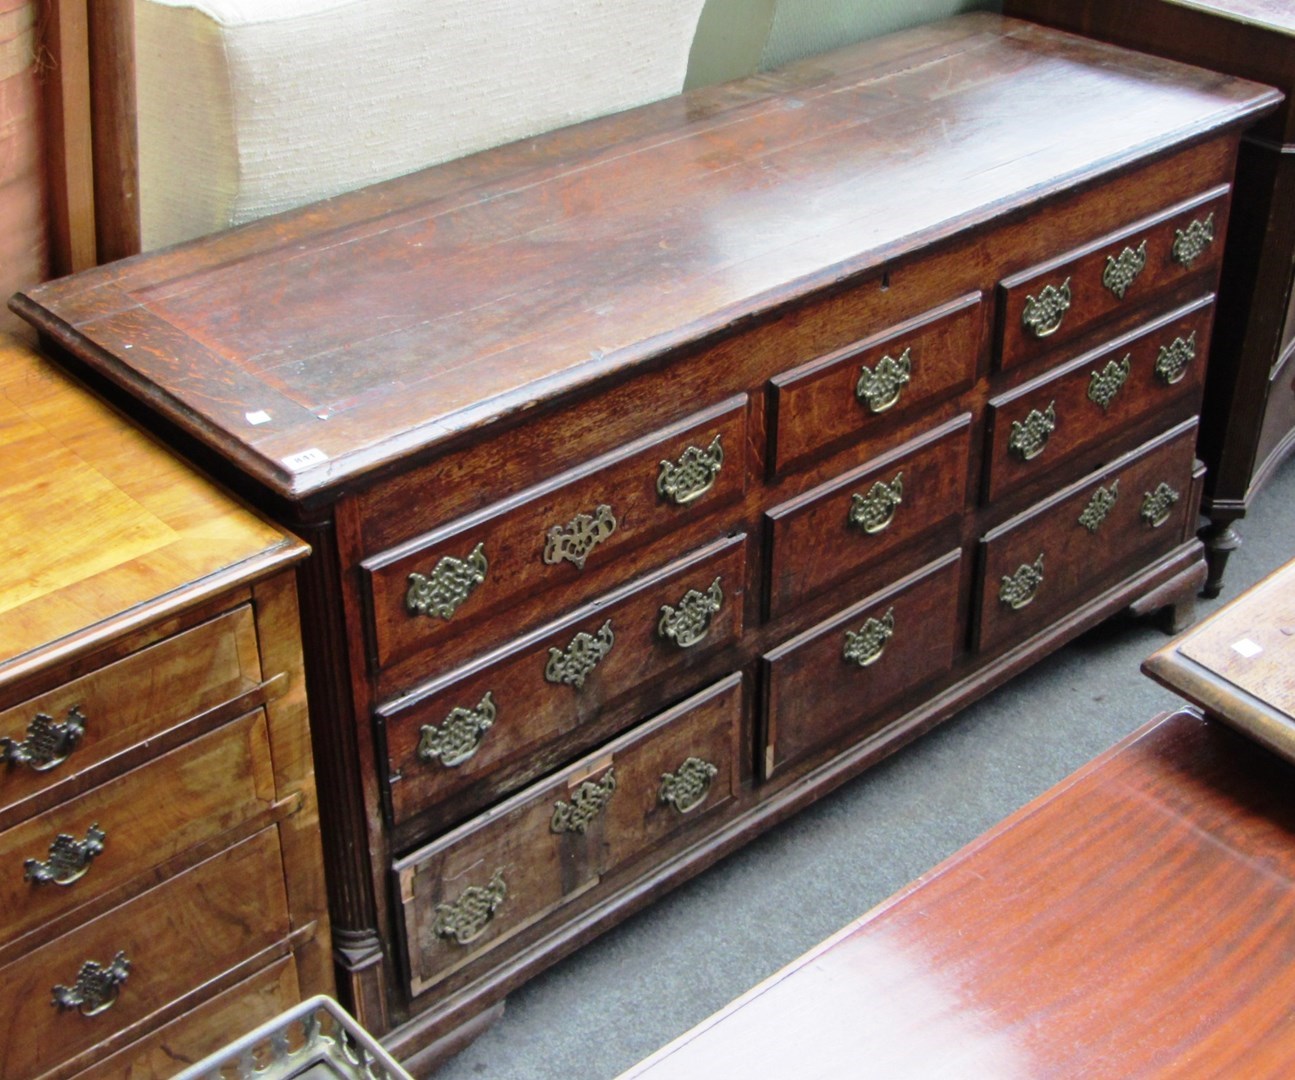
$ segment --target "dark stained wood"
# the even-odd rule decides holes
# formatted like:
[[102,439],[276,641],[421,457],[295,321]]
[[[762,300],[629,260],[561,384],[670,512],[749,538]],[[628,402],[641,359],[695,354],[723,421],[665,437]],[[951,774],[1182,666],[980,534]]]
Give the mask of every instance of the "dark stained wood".
[[834,1077],[856,1073],[860,1062],[884,1076],[1282,1076],[1294,1053],[1287,1008],[1295,987],[1295,813],[1289,797],[1295,770],[1223,726],[1184,709],[1147,726],[876,909],[625,1075],[654,1079],[716,1075]]
[[97,262],[108,262],[140,252],[139,193],[135,68],[134,4],[128,0],[89,0],[87,6],[88,22],[90,99]]

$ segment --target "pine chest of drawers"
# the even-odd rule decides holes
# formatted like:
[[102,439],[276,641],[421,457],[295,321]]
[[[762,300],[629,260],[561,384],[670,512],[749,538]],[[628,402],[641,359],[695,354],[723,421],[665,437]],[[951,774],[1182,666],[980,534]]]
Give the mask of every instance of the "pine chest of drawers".
[[222,235],[43,286],[14,301],[55,351],[313,544],[301,581],[337,956],[349,1004],[403,1058],[421,1064],[535,971],[1120,608],[1188,608],[1205,571],[1194,529],[1201,482],[1193,447],[1238,131],[1277,99],[1268,89],[990,16],[968,16],[466,159]]
[[304,545],[241,508],[30,350],[0,341],[0,444],[5,462],[0,506],[0,910],[0,1076],[17,1080],[75,1075],[165,1077],[223,1045],[230,1036],[315,992],[332,992],[333,980],[293,568],[307,553]]

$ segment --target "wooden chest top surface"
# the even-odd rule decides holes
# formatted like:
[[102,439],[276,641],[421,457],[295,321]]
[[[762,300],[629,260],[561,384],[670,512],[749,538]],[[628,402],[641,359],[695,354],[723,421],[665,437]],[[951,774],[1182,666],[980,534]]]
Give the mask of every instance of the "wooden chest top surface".
[[455,162],[184,246],[140,257],[30,290],[14,307],[50,336],[281,495],[293,500],[336,489],[384,464],[618,372],[929,244],[1155,153],[1245,120],[1278,100],[1268,89],[991,15],[971,15],[870,42],[772,74],[700,91]]

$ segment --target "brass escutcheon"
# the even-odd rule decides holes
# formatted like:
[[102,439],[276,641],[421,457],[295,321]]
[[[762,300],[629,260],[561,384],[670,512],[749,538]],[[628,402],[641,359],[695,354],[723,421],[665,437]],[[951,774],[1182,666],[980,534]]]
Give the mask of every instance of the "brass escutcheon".
[[456,767],[471,759],[479,748],[486,733],[494,723],[497,714],[491,691],[487,691],[475,709],[460,706],[452,709],[440,727],[430,724],[422,726],[417,752],[418,760],[428,763],[435,761],[446,767]]
[[550,826],[552,833],[573,832],[579,834],[585,833],[589,824],[603,811],[616,791],[617,784],[614,769],[610,769],[597,781],[583,781],[571,796],[570,801],[560,800],[555,804]]
[[1032,602],[1044,580],[1044,554],[1041,552],[1033,564],[1023,564],[1013,575],[1007,575],[1002,578],[998,597],[1001,602],[1013,610],[1019,610]]
[[1103,486],[1098,487],[1078,519],[1078,523],[1091,533],[1095,533],[1106,518],[1118,499],[1118,479],[1113,481],[1109,489]]
[[1102,279],[1102,284],[1119,299],[1123,299],[1127,291],[1145,267],[1147,258],[1147,240],[1143,239],[1136,250],[1127,246],[1116,256],[1108,256]]
[[912,363],[911,349],[906,347],[898,359],[885,354],[874,370],[865,365],[861,366],[860,374],[856,384],[856,398],[865,404],[872,413],[877,414],[887,411],[899,401],[903,390],[911,380]]
[[1145,493],[1139,517],[1152,528],[1158,528],[1167,522],[1171,516],[1174,505],[1179,501],[1181,494],[1162,481],[1154,491]]
[[0,736],[0,756],[8,766],[21,765],[38,772],[50,770],[61,764],[72,753],[85,733],[86,719],[78,704],[69,708],[65,722],[55,722],[49,714],[38,713],[28,726],[25,739],[19,742]]
[[1196,356],[1196,334],[1193,330],[1186,339],[1177,336],[1169,346],[1160,346],[1154,368],[1155,374],[1167,385],[1172,385],[1182,380],[1189,366]]
[[546,564],[556,565],[565,560],[582,570],[588,556],[596,546],[611,536],[616,531],[617,521],[610,506],[606,504],[599,504],[592,515],[581,513],[565,525],[555,525],[548,530],[542,559]]
[[464,560],[446,556],[440,559],[429,575],[411,573],[408,578],[408,590],[406,596],[406,609],[411,616],[422,615],[435,616],[448,621],[480,584],[484,582],[488,571],[488,563],[482,543],[478,543]]
[[703,640],[709,632],[712,616],[720,611],[724,598],[720,580],[718,576],[704,593],[693,589],[688,590],[676,606],[663,605],[660,610],[658,632],[661,637],[672,642],[681,648],[686,648]]
[[1022,324],[1035,338],[1040,339],[1050,336],[1061,326],[1064,316],[1071,304],[1070,278],[1068,276],[1059,287],[1049,284],[1044,286],[1037,297],[1028,294],[1022,313]]
[[885,530],[893,520],[896,510],[902,501],[903,489],[903,473],[901,470],[890,482],[876,481],[865,495],[853,494],[847,520],[849,525],[860,528],[866,534],[876,534]]
[[886,647],[894,632],[895,624],[893,606],[879,619],[869,617],[858,632],[846,631],[843,652],[843,659],[862,668],[869,666],[881,658]]
[[436,915],[431,931],[436,937],[462,945],[469,944],[483,933],[508,894],[502,868],[495,870],[489,882],[483,886],[473,885],[466,888],[455,901],[439,903],[436,908]]
[[1172,260],[1189,269],[1199,256],[1207,249],[1214,239],[1214,215],[1212,211],[1203,221],[1195,219],[1189,224],[1186,230],[1175,230],[1175,239],[1172,246],[1171,252]]
[[697,757],[688,757],[675,772],[663,774],[658,794],[658,801],[671,807],[680,814],[685,814],[699,806],[706,800],[713,780],[719,771],[717,766]]
[[583,687],[586,677],[611,650],[615,642],[611,621],[607,619],[594,636],[582,631],[576,634],[565,651],[551,646],[544,676],[549,683],[570,685],[578,689]]
[[711,490],[723,465],[724,457],[721,437],[718,433],[706,449],[690,444],[676,463],[666,460],[660,461],[656,487],[659,495],[668,501],[680,506],[685,506],[697,500]]
[[1051,434],[1056,429],[1057,419],[1055,409],[1055,402],[1051,402],[1043,412],[1036,409],[1031,410],[1024,421],[1012,421],[1008,442],[1008,451],[1023,461],[1031,460],[1043,452]]
[[97,1015],[112,1007],[131,970],[131,964],[124,952],[119,951],[108,965],[101,965],[94,961],[86,961],[80,969],[73,987],[69,988],[60,984],[52,988],[52,1003],[63,1011],[75,1009],[87,1017]]
[[1105,412],[1124,385],[1131,370],[1131,354],[1127,354],[1121,361],[1112,360],[1099,372],[1092,372],[1087,396]]
[[95,822],[89,826],[84,840],[79,840],[68,834],[59,833],[50,845],[48,858],[43,861],[28,858],[24,864],[24,880],[36,884],[50,883],[62,886],[69,886],[85,875],[95,857],[103,851],[106,834]]

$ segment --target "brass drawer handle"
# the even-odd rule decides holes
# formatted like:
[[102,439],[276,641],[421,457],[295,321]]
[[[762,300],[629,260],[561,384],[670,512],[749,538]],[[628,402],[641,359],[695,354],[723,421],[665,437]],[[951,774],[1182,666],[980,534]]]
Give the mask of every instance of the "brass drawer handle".
[[1127,380],[1131,369],[1131,355],[1126,355],[1121,361],[1111,360],[1100,372],[1092,371],[1087,394],[1088,398],[1106,412]]
[[697,757],[688,757],[675,772],[663,774],[658,794],[658,801],[671,807],[680,814],[685,814],[699,806],[707,799],[713,779],[718,775],[719,770],[715,765]]
[[1122,301],[1127,291],[1145,267],[1147,258],[1147,240],[1143,239],[1136,250],[1127,246],[1116,256],[1108,256],[1102,279],[1103,285]]
[[449,620],[478,586],[485,581],[488,570],[488,563],[482,543],[478,543],[464,560],[448,556],[442,557],[428,576],[413,572],[409,575],[406,608],[410,615],[433,615],[445,620]]
[[552,832],[558,834],[566,832],[584,834],[588,826],[607,806],[616,790],[617,784],[614,769],[609,769],[597,782],[589,781],[582,782],[572,795],[570,801],[560,800],[555,804],[550,826]]
[[65,722],[55,722],[49,714],[38,713],[28,726],[26,738],[18,743],[6,737],[0,737],[0,756],[9,766],[22,765],[38,772],[50,770],[62,763],[72,753],[85,733],[86,719],[78,705],[70,708]]
[[660,460],[656,488],[661,497],[679,506],[685,506],[694,502],[711,490],[724,463],[724,452],[718,433],[706,449],[690,444],[676,463],[668,460]]
[[1055,402],[1051,402],[1043,412],[1036,409],[1031,410],[1024,421],[1013,421],[1008,441],[1008,451],[1024,462],[1031,460],[1043,452],[1051,435],[1056,428],[1057,420],[1055,409]]
[[846,631],[843,652],[843,659],[861,668],[870,666],[881,658],[888,643],[894,634],[895,624],[893,606],[879,619],[869,617],[858,631]]
[[911,380],[912,363],[911,349],[906,347],[897,360],[889,355],[884,355],[874,371],[866,365],[862,365],[856,386],[856,398],[875,414],[884,412],[893,407],[900,399],[903,390]]
[[417,750],[418,760],[428,763],[439,760],[442,766],[453,768],[471,759],[479,748],[487,731],[491,728],[497,715],[491,692],[487,691],[475,709],[459,706],[451,710],[440,727],[431,724],[423,725]]
[[1173,260],[1186,268],[1190,268],[1196,260],[1212,243],[1215,237],[1214,228],[1214,215],[1212,211],[1204,220],[1194,219],[1185,230],[1175,230],[1175,239],[1172,246],[1171,253]]
[[69,988],[60,984],[52,987],[52,1002],[61,1010],[68,1011],[76,1008],[83,1016],[94,1016],[107,1010],[114,1005],[131,970],[131,963],[123,952],[118,952],[110,963],[104,966],[94,961],[86,961],[80,969],[73,987]]
[[559,685],[566,684],[581,690],[587,677],[610,652],[615,643],[611,620],[607,619],[594,636],[583,631],[576,634],[565,651],[551,646],[544,674],[546,681]]
[[1104,486],[1099,486],[1078,519],[1078,523],[1092,533],[1096,533],[1099,528],[1115,505],[1118,498],[1118,479],[1113,481],[1109,489]]
[[998,596],[1000,602],[1014,610],[1022,609],[1032,602],[1044,580],[1044,555],[1041,553],[1033,564],[1023,564],[1014,574],[1003,576]]
[[431,931],[436,937],[462,945],[469,944],[482,934],[508,895],[502,868],[495,870],[489,882],[484,886],[473,885],[466,888],[456,901],[439,903],[436,908],[436,915]]
[[1071,304],[1070,278],[1068,276],[1059,287],[1049,284],[1044,286],[1037,297],[1028,294],[1022,313],[1022,323],[1026,330],[1037,339],[1043,339],[1056,332]]
[[876,481],[865,495],[853,493],[847,519],[849,525],[859,528],[866,534],[872,535],[884,531],[892,521],[903,496],[903,473],[901,470],[890,482]]
[[1172,514],[1173,508],[1180,498],[1180,494],[1166,483],[1161,482],[1154,491],[1145,493],[1139,517],[1152,528],[1158,528],[1167,522]]
[[663,605],[660,610],[658,632],[661,637],[672,642],[681,648],[687,648],[703,640],[708,635],[713,615],[721,610],[724,598],[720,578],[716,577],[705,593],[691,589],[681,598],[677,606]]
[[51,844],[47,860],[27,859],[24,864],[24,880],[36,884],[51,883],[63,886],[70,885],[85,875],[95,857],[103,851],[106,834],[95,822],[89,826],[84,840],[78,840],[69,834],[59,833]]
[[1160,346],[1154,368],[1155,374],[1167,385],[1172,385],[1182,380],[1189,366],[1196,356],[1196,334],[1193,330],[1186,339],[1178,336],[1169,346]]
[[582,570],[588,556],[595,547],[613,534],[618,524],[610,505],[600,504],[592,515],[581,513],[565,525],[555,525],[548,530],[543,557],[545,564],[556,565],[566,560]]

